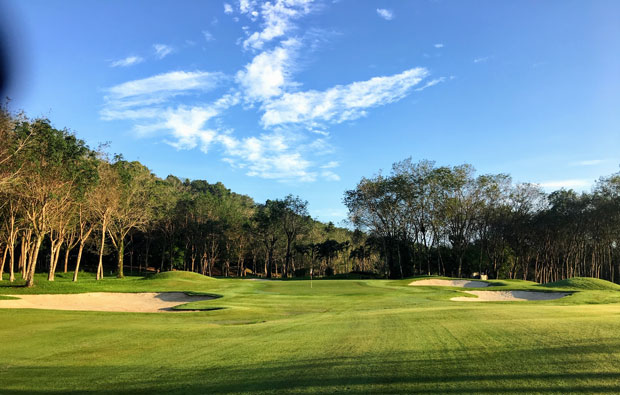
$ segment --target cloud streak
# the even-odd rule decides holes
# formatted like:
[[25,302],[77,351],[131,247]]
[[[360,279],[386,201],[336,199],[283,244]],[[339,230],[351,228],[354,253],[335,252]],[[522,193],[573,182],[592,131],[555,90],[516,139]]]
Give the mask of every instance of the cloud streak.
[[265,127],[271,127],[276,125],[302,123],[313,125],[317,122],[339,123],[359,118],[366,115],[366,109],[387,104],[401,99],[407,95],[413,86],[417,85],[429,74],[425,68],[414,68],[392,76],[375,77],[365,81],[354,82],[348,85],[339,85],[324,91],[317,91],[313,90],[302,92],[286,93],[279,98],[268,102],[264,106],[265,111],[261,119],[262,123]]
[[607,160],[601,159],[596,159],[592,160],[585,160],[574,162],[571,164],[574,166],[593,166],[601,164],[607,162]]
[[384,19],[388,21],[392,20],[394,18],[394,14],[392,10],[387,9],[377,8],[376,11],[379,16]]
[[138,64],[144,61],[143,57],[137,56],[129,56],[121,60],[112,61],[110,64],[111,67],[126,67]]
[[162,59],[164,58],[173,52],[173,48],[170,46],[163,44],[154,44],[153,47],[155,51],[155,55],[158,59]]

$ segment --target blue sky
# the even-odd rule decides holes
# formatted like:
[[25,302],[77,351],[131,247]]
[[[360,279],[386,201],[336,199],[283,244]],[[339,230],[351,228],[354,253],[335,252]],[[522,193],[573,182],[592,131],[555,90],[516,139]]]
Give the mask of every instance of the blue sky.
[[436,160],[439,165],[473,164],[479,173],[509,172],[516,182],[536,182],[548,189],[567,187],[587,190],[597,177],[618,171],[620,154],[620,1],[365,1],[275,0],[269,4],[257,1],[4,1],[1,9],[19,70],[10,93],[13,107],[25,110],[30,116],[47,116],[55,126],[69,128],[94,147],[109,140],[110,150],[141,161],[162,178],[169,174],[223,182],[227,187],[261,201],[294,193],[309,201],[310,212],[321,220],[338,222],[347,216],[341,201],[344,190],[353,188],[362,176],[370,176],[407,157]]

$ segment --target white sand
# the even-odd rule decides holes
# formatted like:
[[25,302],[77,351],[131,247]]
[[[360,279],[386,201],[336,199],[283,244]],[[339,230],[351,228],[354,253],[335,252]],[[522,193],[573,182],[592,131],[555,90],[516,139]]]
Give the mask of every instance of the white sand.
[[172,307],[191,302],[213,299],[214,297],[205,295],[197,296],[191,296],[181,292],[149,293],[118,293],[97,292],[93,293],[69,294],[10,295],[20,299],[0,300],[0,308],[18,308],[64,310],[99,311],[126,312],[160,312],[171,311]]
[[462,280],[452,280],[430,279],[425,280],[420,280],[414,281],[409,284],[411,286],[446,286],[457,287],[476,288],[480,288],[489,286],[489,284],[485,282],[478,281]]
[[546,292],[524,291],[463,291],[463,292],[477,296],[477,298],[465,297],[455,297],[450,300],[457,301],[477,302],[492,301],[527,301],[550,300],[558,299],[570,295],[570,293],[556,292]]

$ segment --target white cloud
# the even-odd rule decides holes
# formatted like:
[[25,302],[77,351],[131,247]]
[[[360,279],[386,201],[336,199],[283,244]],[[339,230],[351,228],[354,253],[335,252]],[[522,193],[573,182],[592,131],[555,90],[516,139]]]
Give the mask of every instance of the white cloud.
[[276,133],[263,134],[258,137],[247,137],[239,140],[229,135],[222,135],[217,138],[222,144],[228,157],[226,161],[235,167],[246,169],[247,176],[256,176],[261,178],[288,181],[310,182],[316,180],[317,176],[316,172],[311,171],[312,163],[304,158],[304,153],[299,148],[291,147],[297,143],[295,136]]
[[437,43],[433,45],[435,46],[434,47],[439,49],[444,47],[444,44],[442,43]]
[[241,13],[245,14],[249,13],[254,12],[256,5],[256,0],[239,0],[239,9]]
[[[311,5],[313,0],[277,0],[273,2],[265,2],[261,7],[261,13],[263,20],[263,30],[252,33],[243,43],[243,48],[262,49],[264,44],[272,40],[283,36],[296,27],[292,21],[308,14],[312,11]],[[254,14],[254,6],[255,2],[250,2],[241,0],[240,12],[248,14],[255,19],[259,13]]]
[[200,90],[204,91],[212,89],[222,80],[223,74],[215,72],[194,71],[196,72],[174,71],[138,80],[129,81],[112,87],[107,90],[111,97],[106,98],[121,99],[131,97],[156,94],[172,95],[193,90]]
[[479,57],[474,59],[473,62],[476,63],[484,63],[488,61],[491,57],[490,56],[486,56],[484,57]]
[[389,21],[393,19],[394,18],[394,14],[392,10],[387,9],[383,9],[377,8],[376,11],[379,16],[384,19]]
[[286,46],[280,46],[270,51],[262,52],[253,58],[252,62],[246,65],[243,70],[239,71],[236,76],[236,80],[240,86],[244,89],[249,99],[257,100],[264,100],[282,94],[284,88],[290,84],[289,78],[293,60],[293,54],[296,48],[297,42],[293,40],[289,40]]
[[214,41],[215,39],[212,33],[206,30],[203,30],[202,33],[204,37],[207,42]]
[[[415,91],[421,91],[425,89],[436,85],[445,81],[447,79],[444,77],[439,77],[441,78],[434,79],[430,81],[429,81],[422,86],[418,88],[415,89]],[[452,79],[454,78],[449,78]]]
[[177,141],[167,143],[178,149],[193,149],[199,144],[202,151],[206,153],[217,132],[213,130],[204,128],[205,122],[217,114],[213,109],[194,107],[192,108],[179,108],[168,113],[167,118],[163,126],[172,131],[172,135]]
[[160,59],[162,59],[168,55],[173,52],[173,48],[167,45],[163,44],[154,44],[153,47],[155,51],[155,55]]
[[139,56],[128,56],[128,57],[116,61],[112,61],[110,64],[111,67],[126,67],[137,64],[143,62],[143,58]]
[[331,161],[326,164],[319,167],[326,169],[335,168],[339,166],[339,162],[335,161]]
[[593,181],[588,179],[567,179],[563,180],[555,180],[542,182],[538,184],[542,187],[548,189],[557,189],[561,188],[574,189],[584,189],[591,186],[593,183]]
[[309,91],[283,94],[281,97],[264,104],[264,113],[262,117],[262,122],[265,127],[290,123],[302,123],[313,124],[318,121],[337,123],[355,119],[366,115],[365,109],[387,104],[401,99],[407,95],[412,87],[418,84],[429,74],[425,68],[414,68],[392,76],[375,77],[365,81],[357,82],[347,85],[339,85],[324,91]]
[[594,166],[603,163],[607,162],[607,160],[601,159],[596,159],[592,160],[586,160],[574,162],[571,164],[574,166]]
[[340,176],[333,172],[328,170],[321,172],[321,177],[328,181],[338,181],[340,180]]
[[[338,181],[341,177],[334,171],[340,164],[329,157],[335,151],[329,139],[328,125],[364,117],[369,109],[403,99],[417,87],[421,90],[443,81],[443,77],[422,84],[429,74],[425,68],[413,68],[391,76],[379,76],[363,81],[333,86],[324,90],[300,90],[301,84],[295,81],[292,75],[300,69],[300,59],[325,41],[325,32],[312,28],[300,35],[291,36],[298,28],[296,20],[318,9],[312,0],[277,0],[261,3],[255,0],[239,0],[234,6],[224,2],[224,13],[229,14],[237,13],[259,23],[259,29],[253,31],[257,24],[248,22],[243,28],[246,40],[238,39],[244,49],[255,51],[253,58],[237,72],[227,76],[219,72],[193,71],[173,71],[112,86],[105,91],[104,104],[100,113],[102,120],[132,120],[134,131],[139,137],[159,133],[166,135],[166,143],[180,150],[199,149],[206,153],[215,150],[221,153],[222,160],[234,168],[241,169],[249,176],[281,181],[308,182],[317,180]],[[227,110],[241,103],[245,104],[239,110],[258,112],[263,132],[237,136],[222,116]],[[163,44],[155,44],[153,49],[163,58],[173,49]],[[210,42],[214,38],[206,29],[202,34]],[[213,96],[217,88],[226,90]],[[188,42],[188,47],[197,44]]]
[[208,92],[216,87],[224,77],[221,73],[214,73],[198,71],[192,72],[177,71],[158,75],[143,79],[123,83],[107,89],[107,94],[104,99],[104,106],[100,113],[101,118],[105,120],[133,120],[141,123],[134,125],[134,130],[141,136],[147,135],[160,130],[169,130],[174,138],[179,141],[171,143],[178,148],[192,148],[196,146],[198,141],[202,142],[201,148],[205,151],[209,141],[207,137],[210,133],[203,130],[204,123],[239,101],[238,94],[226,94],[211,104],[188,106],[171,106],[169,101],[182,95],[201,94]]

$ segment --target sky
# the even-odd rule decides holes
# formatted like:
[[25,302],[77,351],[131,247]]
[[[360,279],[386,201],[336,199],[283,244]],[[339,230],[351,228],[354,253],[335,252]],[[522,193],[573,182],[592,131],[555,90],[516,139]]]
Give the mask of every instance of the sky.
[[310,214],[321,220],[340,223],[348,213],[342,201],[343,191],[354,188],[362,177],[370,177],[406,158],[435,160],[438,165],[472,164],[479,173],[510,173],[515,182],[535,182],[550,191],[561,187],[588,190],[597,178],[620,170],[620,1],[466,1],[462,0],[378,1],[351,0],[195,1],[94,1],[0,0],[0,17],[16,73],[8,92],[12,108],[24,110],[30,117],[48,117],[54,126],[71,130],[93,147],[108,142],[110,153],[122,153],[128,160],[139,160],[158,175],[221,182],[235,192],[249,195],[259,202],[293,193],[309,201]]

